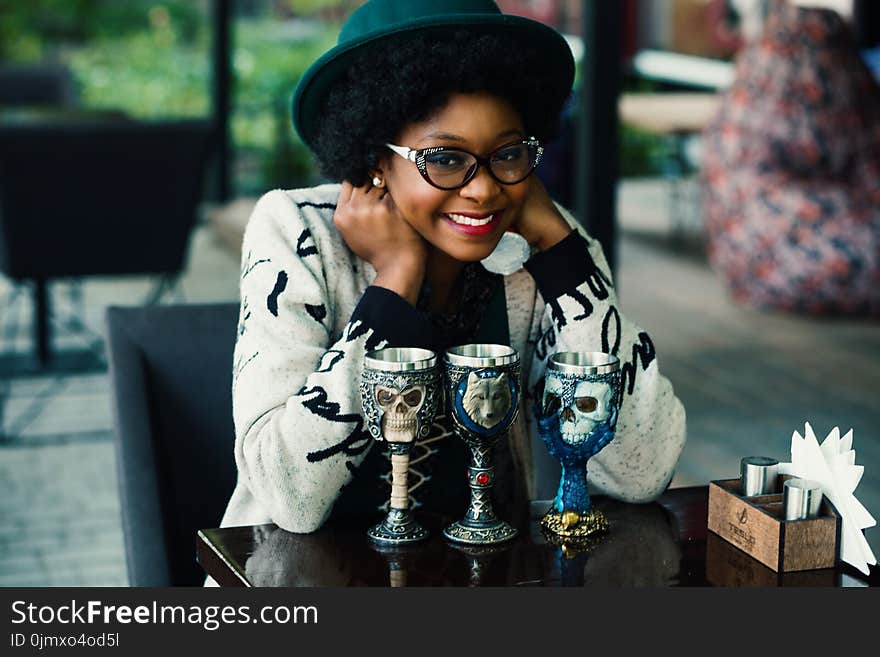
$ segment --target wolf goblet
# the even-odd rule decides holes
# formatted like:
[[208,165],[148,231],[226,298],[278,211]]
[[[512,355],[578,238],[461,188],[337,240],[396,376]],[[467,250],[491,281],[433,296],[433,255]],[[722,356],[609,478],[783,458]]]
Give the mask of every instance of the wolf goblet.
[[520,390],[519,375],[519,353],[509,346],[490,344],[471,344],[451,348],[446,352],[444,365],[447,398],[456,435],[467,444],[471,452],[471,461],[468,471],[468,484],[470,488],[470,503],[464,518],[446,527],[442,532],[449,540],[461,543],[480,545],[495,544],[514,538],[518,531],[495,515],[491,498],[494,481],[493,452],[495,442],[505,435],[517,416]]
[[435,353],[427,349],[411,348],[387,348],[366,353],[360,387],[363,408],[368,430],[374,439],[387,441],[389,450],[392,472],[392,484],[388,515],[384,520],[367,531],[373,541],[384,544],[401,544],[427,539],[428,532],[413,519],[409,505],[408,484],[409,455],[415,438],[428,436],[442,394],[441,373]]
[[551,508],[541,520],[542,527],[556,535],[574,542],[587,539],[591,534],[607,530],[609,525],[603,513],[592,508],[587,486],[587,461],[614,439],[621,391],[620,361],[615,355],[599,352],[560,352],[551,356],[546,373],[543,393],[536,401],[535,413],[538,420],[538,430],[550,454],[559,460],[562,470],[558,491]]

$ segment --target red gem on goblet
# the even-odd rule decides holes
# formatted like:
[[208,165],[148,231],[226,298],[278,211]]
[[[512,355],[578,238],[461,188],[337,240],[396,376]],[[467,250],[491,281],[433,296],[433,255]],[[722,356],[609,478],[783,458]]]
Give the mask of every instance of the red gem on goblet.
[[485,472],[477,475],[476,479],[477,483],[481,485],[485,485],[489,483],[490,479],[489,475]]

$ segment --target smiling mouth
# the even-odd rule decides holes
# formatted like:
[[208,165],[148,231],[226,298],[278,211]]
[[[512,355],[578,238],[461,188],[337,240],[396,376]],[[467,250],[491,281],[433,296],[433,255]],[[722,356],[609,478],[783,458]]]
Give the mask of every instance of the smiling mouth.
[[494,212],[485,214],[473,214],[443,213],[443,217],[460,230],[471,235],[481,235],[493,231],[503,215],[504,210],[499,210]]
[[494,220],[497,213],[491,214],[482,218],[478,218],[465,215],[447,213],[446,216],[450,218],[455,224],[470,226],[483,226],[490,223]]

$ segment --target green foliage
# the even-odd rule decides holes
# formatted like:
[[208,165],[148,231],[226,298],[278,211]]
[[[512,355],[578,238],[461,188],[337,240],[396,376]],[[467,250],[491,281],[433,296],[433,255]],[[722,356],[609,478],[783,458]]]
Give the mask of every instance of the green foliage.
[[203,17],[209,0],[0,0],[0,61],[34,61],[55,55],[53,50],[59,47],[83,45],[94,39],[107,38],[118,38],[152,29],[172,28],[181,39],[192,40],[203,26]]
[[203,116],[210,113],[209,87],[211,74],[207,43],[182,45],[172,32],[151,30],[132,34],[116,39],[96,39],[86,47],[70,50],[64,58],[74,73],[78,83],[81,102],[88,107],[121,110],[135,118],[156,118],[174,116]]
[[302,16],[309,16],[322,13],[331,13],[337,16],[342,15],[347,15],[358,6],[362,4],[363,0],[284,0],[291,13]]
[[634,128],[625,124],[620,125],[620,175],[624,177],[647,176],[660,175],[663,171],[667,156],[668,146],[662,137],[651,133]]

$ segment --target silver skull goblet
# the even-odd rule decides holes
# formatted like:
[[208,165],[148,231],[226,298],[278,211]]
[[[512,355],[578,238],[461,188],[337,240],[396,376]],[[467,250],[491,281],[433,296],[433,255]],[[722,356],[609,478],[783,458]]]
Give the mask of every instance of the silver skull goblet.
[[454,542],[476,545],[490,545],[513,539],[518,531],[495,515],[491,498],[494,482],[493,451],[495,442],[505,435],[517,416],[520,391],[519,372],[519,353],[509,346],[492,344],[472,344],[450,348],[445,355],[445,376],[446,392],[455,434],[470,447],[471,460],[467,475],[470,489],[470,503],[464,518],[443,529],[444,536]]
[[366,353],[360,387],[363,409],[368,430],[374,439],[387,442],[390,455],[392,482],[388,514],[383,521],[368,530],[368,536],[377,543],[394,545],[415,542],[427,538],[428,532],[414,520],[409,506],[408,477],[410,452],[416,438],[428,436],[443,393],[441,381],[442,376],[434,351],[417,348],[387,348]]
[[538,431],[550,454],[560,461],[562,470],[558,491],[551,508],[541,520],[542,527],[553,536],[562,538],[567,542],[583,541],[593,534],[607,530],[609,524],[603,513],[592,508],[587,485],[587,461],[613,440],[615,434],[621,391],[620,359],[613,355],[601,352],[560,352],[551,356],[546,372],[544,390],[536,401],[535,413],[538,420]]

